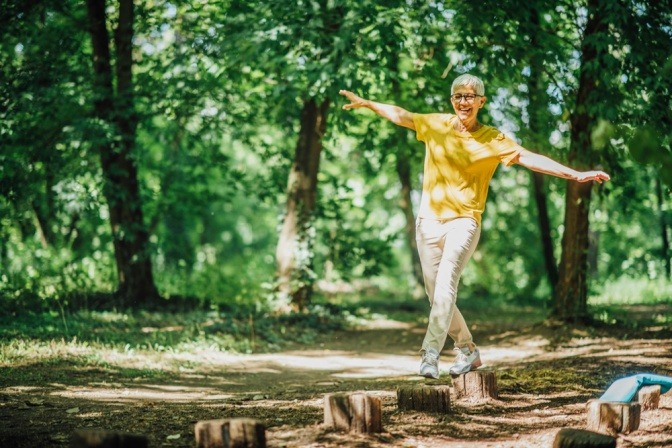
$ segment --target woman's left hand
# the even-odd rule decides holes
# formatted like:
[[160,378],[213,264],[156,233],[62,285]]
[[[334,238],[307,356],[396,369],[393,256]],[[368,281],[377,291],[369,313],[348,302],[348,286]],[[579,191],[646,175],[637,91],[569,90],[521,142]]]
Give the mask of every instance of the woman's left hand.
[[602,171],[589,171],[585,172],[579,172],[576,180],[579,182],[584,182],[595,181],[599,183],[610,180],[610,176],[606,173]]

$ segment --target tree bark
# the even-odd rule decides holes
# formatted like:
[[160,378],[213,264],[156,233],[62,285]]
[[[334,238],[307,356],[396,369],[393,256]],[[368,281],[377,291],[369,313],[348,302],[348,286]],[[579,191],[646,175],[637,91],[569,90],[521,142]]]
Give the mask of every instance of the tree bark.
[[322,139],[325,133],[329,101],[325,99],[319,104],[312,98],[304,103],[301,115],[301,125],[293,165],[289,176],[286,211],[276,253],[278,290],[289,302],[281,305],[290,305],[295,309],[304,309],[309,303],[313,292],[314,280],[312,252],[313,244],[312,221],[317,195],[317,178],[322,148]]
[[661,250],[661,256],[664,263],[665,275],[668,280],[672,280],[672,260],[670,256],[670,244],[668,230],[668,224],[664,207],[664,199],[662,187],[660,179],[656,178],[655,182],[658,210],[660,218],[661,236],[662,241]]
[[[589,248],[589,215],[592,187],[592,182],[580,183],[568,180],[567,185],[564,231],[562,242],[562,252],[559,269],[559,278],[555,294],[552,315],[566,322],[584,322],[588,320],[587,303],[588,281],[587,268],[587,259]],[[600,60],[600,55],[595,44],[601,34],[607,34],[607,25],[602,19],[598,0],[589,0],[588,5],[588,18],[583,37],[580,74],[575,109],[571,116],[571,125],[569,163],[579,169],[590,167],[593,154],[590,136],[591,127],[596,118],[593,111],[595,105],[590,103],[596,98],[595,92],[598,85],[597,72]]]
[[537,215],[543,253],[545,267],[548,281],[552,292],[554,292],[559,279],[558,268],[554,253],[554,245],[551,233],[551,228],[550,219],[548,211],[548,204],[544,179],[544,175],[536,172],[532,172],[533,186],[535,201],[537,209]]
[[114,124],[120,140],[100,139],[98,143],[104,180],[104,193],[108,203],[119,283],[117,293],[122,304],[155,302],[159,297],[153,278],[149,248],[149,235],[145,227],[141,205],[137,168],[132,156],[135,144],[135,135],[137,120],[133,107],[132,61],[133,9],[133,0],[119,0],[119,23],[115,36],[117,55],[117,93],[115,98],[112,83],[113,78],[110,51],[110,39],[106,25],[105,0],[86,0],[93,48],[94,76],[94,110],[97,117],[106,123]]
[[[405,217],[405,233],[410,252],[413,275],[418,285],[424,286],[424,279],[421,264],[417,247],[416,237],[415,216],[413,210],[411,196],[412,189],[410,160],[408,154],[402,145],[396,153],[396,169],[401,186],[399,205]],[[399,129],[398,134],[405,131]],[[402,136],[398,135],[401,142]]]
[[[551,229],[544,178],[543,174],[536,172],[532,172],[533,189],[537,212],[537,216],[540,233],[543,254],[547,277],[552,292],[554,292],[558,281],[558,269],[553,248],[553,240],[551,234]],[[542,115],[546,109],[545,87],[540,76],[543,70],[543,55],[537,50],[532,52],[530,60],[530,75],[528,79],[529,105],[529,127],[532,139],[532,143],[541,148],[543,121]],[[534,28],[530,29],[531,48],[538,49],[540,45],[537,38],[537,32],[540,28],[539,13],[533,5],[530,11],[530,25]]]

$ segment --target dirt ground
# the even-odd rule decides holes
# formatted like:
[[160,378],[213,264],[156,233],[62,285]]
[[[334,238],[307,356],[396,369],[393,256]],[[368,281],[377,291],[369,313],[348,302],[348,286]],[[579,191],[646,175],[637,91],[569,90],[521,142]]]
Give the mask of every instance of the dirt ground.
[[[607,329],[570,329],[545,322],[531,323],[520,315],[500,319],[472,320],[474,337],[480,346],[484,363],[496,371],[500,399],[480,404],[453,400],[451,412],[442,416],[396,409],[396,388],[422,382],[451,385],[449,374],[434,382],[415,375],[419,366],[418,349],[424,330],[420,325],[380,319],[356,330],[325,334],[311,346],[295,346],[282,352],[245,355],[206,350],[188,354],[126,354],[117,367],[83,366],[61,362],[17,365],[0,378],[0,447],[32,447],[67,446],[75,428],[96,428],[147,435],[152,447],[194,447],[194,424],[201,420],[250,416],[265,424],[268,447],[551,447],[556,433],[563,427],[586,428],[586,401],[598,397],[616,378],[646,372],[672,376],[672,332],[669,328],[649,327],[634,331],[614,327]],[[372,436],[344,434],[323,427],[323,397],[325,393],[363,391],[383,399],[383,433]],[[662,396],[659,409],[643,412],[639,429],[631,434],[618,436],[618,447],[672,447],[672,392]],[[175,373],[143,375],[160,358],[177,366]],[[448,349],[442,355],[442,368],[447,368],[453,356]],[[633,309],[632,313],[662,312],[660,309]],[[672,305],[661,310],[672,313]]]

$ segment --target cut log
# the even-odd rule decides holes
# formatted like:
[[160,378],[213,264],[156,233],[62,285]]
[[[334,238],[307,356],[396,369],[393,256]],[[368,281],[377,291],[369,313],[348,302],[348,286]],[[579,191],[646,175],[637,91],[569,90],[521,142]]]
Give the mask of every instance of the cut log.
[[202,421],[196,422],[195,429],[196,446],[199,448],[266,448],[265,428],[263,424],[253,419],[243,418],[236,418],[232,419],[223,419]]
[[89,429],[85,430],[76,430],[71,437],[70,448],[148,448],[148,441],[147,437],[140,435],[121,433],[96,429]]
[[467,399],[473,401],[480,401],[498,398],[498,394],[495,371],[485,370],[479,370],[471,371],[465,374],[452,376],[452,381],[456,399]]
[[563,428],[557,433],[553,444],[553,448],[616,448],[617,441],[614,437],[585,430],[570,428]]
[[633,401],[640,403],[642,411],[647,410],[653,410],[658,409],[659,405],[660,398],[661,392],[661,385],[653,385],[651,386],[646,386],[641,388],[636,396]]
[[353,394],[326,394],[324,398],[324,422],[325,426],[349,432],[358,433],[367,433],[369,434],[382,432],[382,421],[381,400],[380,398],[361,393]]
[[435,386],[425,385],[416,386],[400,387],[397,391],[397,405],[400,410],[413,410],[432,413],[448,413],[450,410],[450,387],[438,385]]
[[606,402],[597,399],[588,401],[587,429],[596,432],[606,434],[612,434],[620,433],[627,434],[638,429],[640,422],[641,407],[639,403]]

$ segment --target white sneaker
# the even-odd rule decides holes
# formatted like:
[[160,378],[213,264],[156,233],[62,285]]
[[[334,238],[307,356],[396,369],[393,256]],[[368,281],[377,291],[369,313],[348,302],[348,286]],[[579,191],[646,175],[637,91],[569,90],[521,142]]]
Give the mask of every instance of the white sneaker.
[[439,377],[439,370],[438,366],[439,354],[436,350],[432,348],[427,348],[429,349],[423,350],[421,366],[420,367],[420,375],[427,378],[438,379]]
[[482,364],[480,357],[480,353],[478,348],[475,348],[474,351],[470,351],[468,347],[454,349],[458,352],[454,364],[450,367],[449,371],[451,375],[458,375],[466,373],[481,366]]

